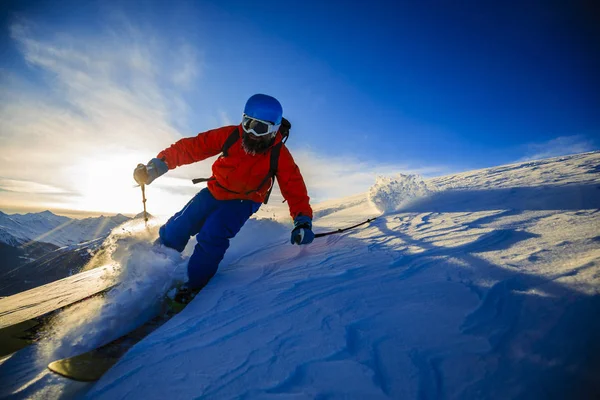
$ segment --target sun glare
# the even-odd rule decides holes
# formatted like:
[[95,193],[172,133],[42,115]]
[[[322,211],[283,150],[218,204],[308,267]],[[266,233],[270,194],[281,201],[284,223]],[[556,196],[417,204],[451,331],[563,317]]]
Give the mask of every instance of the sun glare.
[[[78,182],[77,191],[80,195],[69,208],[75,210],[95,213],[116,214],[137,214],[143,211],[142,193],[140,188],[133,179],[133,172],[137,160],[141,160],[144,156],[133,154],[123,154],[87,160],[69,172],[73,182]],[[146,187],[147,211],[154,216],[168,216],[181,208],[193,195],[175,194],[173,188],[181,186],[189,181],[168,177],[162,177],[155,184]],[[201,189],[195,187],[193,191]]]
[[77,191],[81,194],[72,206],[73,209],[85,211],[94,211],[112,213],[139,213],[142,207],[141,190],[137,188],[132,176],[132,172],[135,166],[136,155],[115,155],[89,160],[76,167],[72,176],[74,182],[78,182]]

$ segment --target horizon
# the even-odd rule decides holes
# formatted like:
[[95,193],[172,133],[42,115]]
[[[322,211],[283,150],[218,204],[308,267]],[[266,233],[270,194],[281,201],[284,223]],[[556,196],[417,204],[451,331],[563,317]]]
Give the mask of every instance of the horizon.
[[[76,219],[94,218],[101,217],[111,217],[119,215],[123,215],[130,218],[133,218],[143,213],[143,208],[140,212],[128,213],[118,212],[114,213],[98,211],[74,210],[60,209],[45,209],[42,207],[26,209],[20,208],[0,207],[0,212],[10,215],[15,215],[38,214],[45,212],[49,212],[55,215]],[[562,155],[552,157],[521,161],[470,170],[460,171],[445,175],[435,176],[422,179],[426,182],[433,179],[440,178],[451,177],[469,172],[482,171],[489,169],[497,168],[505,166],[516,165],[538,161],[551,160],[559,158],[591,154],[600,152],[600,150]],[[319,204],[342,200],[342,199],[363,194],[368,194],[368,190],[355,193],[338,198],[333,198],[314,203],[312,203],[313,208],[319,206]],[[165,217],[168,215],[160,214],[153,214],[148,212],[149,217]],[[403,173],[399,172],[385,177],[391,177]],[[281,197],[274,193],[273,198]],[[266,212],[271,213],[272,209]]]
[[14,215],[18,215],[41,214],[45,212],[49,212],[57,216],[62,216],[74,219],[79,219],[103,217],[112,217],[122,215],[131,218],[133,218],[140,213],[136,213],[129,214],[121,213],[107,213],[88,211],[71,210],[57,209],[54,210],[50,209],[44,209],[40,208],[38,209],[22,210],[6,208],[1,208],[0,212],[10,216]]
[[[596,71],[600,70],[600,29],[592,10],[581,4],[473,4],[466,6],[439,3],[397,4],[373,3],[338,6],[337,2],[286,4],[264,1],[250,5],[234,1],[92,1],[83,3],[73,0],[24,2],[8,0],[1,12],[3,58],[0,62],[0,162],[0,210],[59,210],[75,215],[137,214],[142,198],[131,177],[135,165],[144,163],[175,141],[223,125],[238,124],[245,101],[254,93],[268,93],[278,98],[293,126],[287,144],[302,172],[314,204],[367,191],[378,175],[415,174],[430,178],[525,161],[600,150],[600,78]],[[202,186],[190,185],[190,179],[211,174],[211,159],[173,170],[153,184],[149,193],[156,215],[170,215],[182,208]],[[274,191],[273,203],[282,197]]]

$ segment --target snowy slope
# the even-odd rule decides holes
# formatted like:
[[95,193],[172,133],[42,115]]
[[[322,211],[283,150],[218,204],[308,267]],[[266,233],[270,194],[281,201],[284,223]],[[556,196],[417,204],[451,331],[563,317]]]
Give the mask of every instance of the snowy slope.
[[183,277],[186,261],[192,242],[180,260],[176,254],[152,254],[149,243],[154,234],[134,229],[113,239],[113,259],[123,267],[120,278],[129,289],[109,294],[102,302],[64,313],[51,337],[36,347],[4,361],[0,366],[0,396],[12,394],[17,398],[67,398],[83,394],[93,399],[284,398],[392,398],[396,399],[481,398],[599,398],[600,348],[596,340],[600,333],[600,153],[596,152],[474,171],[425,181],[401,176],[379,179],[369,193],[316,205],[315,231],[338,229],[381,214],[373,223],[342,234],[317,239],[311,246],[289,246],[289,227],[270,219],[251,220],[234,241],[216,277],[183,312],[136,346],[96,384],[74,384],[43,370],[43,365],[59,356],[74,354],[140,321],[143,307],[150,307],[152,295],[164,290],[166,281]]
[[121,214],[110,217],[104,217],[88,218],[79,220],[53,214],[49,210],[40,213],[16,214],[10,215],[0,212],[0,242],[14,246],[33,241],[49,243],[59,246],[65,246],[91,240],[108,235],[113,228],[131,219]]

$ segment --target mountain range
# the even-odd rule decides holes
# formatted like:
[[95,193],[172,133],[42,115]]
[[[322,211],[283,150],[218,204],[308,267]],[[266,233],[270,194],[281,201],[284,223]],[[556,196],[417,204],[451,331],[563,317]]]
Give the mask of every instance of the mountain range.
[[70,275],[79,271],[95,253],[113,229],[132,218],[119,214],[110,217],[102,216],[93,218],[75,219],[57,215],[49,211],[24,214],[7,214],[0,211],[0,296],[11,295]]
[[9,215],[0,211],[0,242],[13,246],[19,246],[33,241],[53,244],[59,247],[77,244],[108,235],[113,228],[132,218],[120,214],[110,217],[102,216],[93,218],[75,219],[57,215],[49,211],[34,213]]

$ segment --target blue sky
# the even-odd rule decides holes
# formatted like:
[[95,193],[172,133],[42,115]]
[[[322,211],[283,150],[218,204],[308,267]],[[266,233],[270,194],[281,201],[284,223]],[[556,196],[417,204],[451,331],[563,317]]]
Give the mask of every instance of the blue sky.
[[[146,161],[174,140],[225,124],[238,123],[245,100],[255,92],[267,93],[279,98],[293,127],[289,145],[307,179],[311,196],[316,202],[368,190],[375,176],[403,172],[432,176],[508,163],[520,160],[600,149],[600,86],[599,25],[593,10],[571,2],[533,2],[490,4],[474,1],[371,2],[304,2],[182,1],[113,2],[109,1],[9,1],[3,3],[0,74],[2,80],[0,140],[5,151],[0,157],[0,207],[7,209],[47,207],[116,212],[120,205],[126,213],[132,206],[117,201],[109,207],[106,193],[118,174],[130,179],[130,166]],[[186,186],[189,177],[201,176],[210,165],[175,172],[156,188],[181,194],[181,200],[163,202],[178,205],[199,188]],[[131,183],[123,180],[119,189]]]

